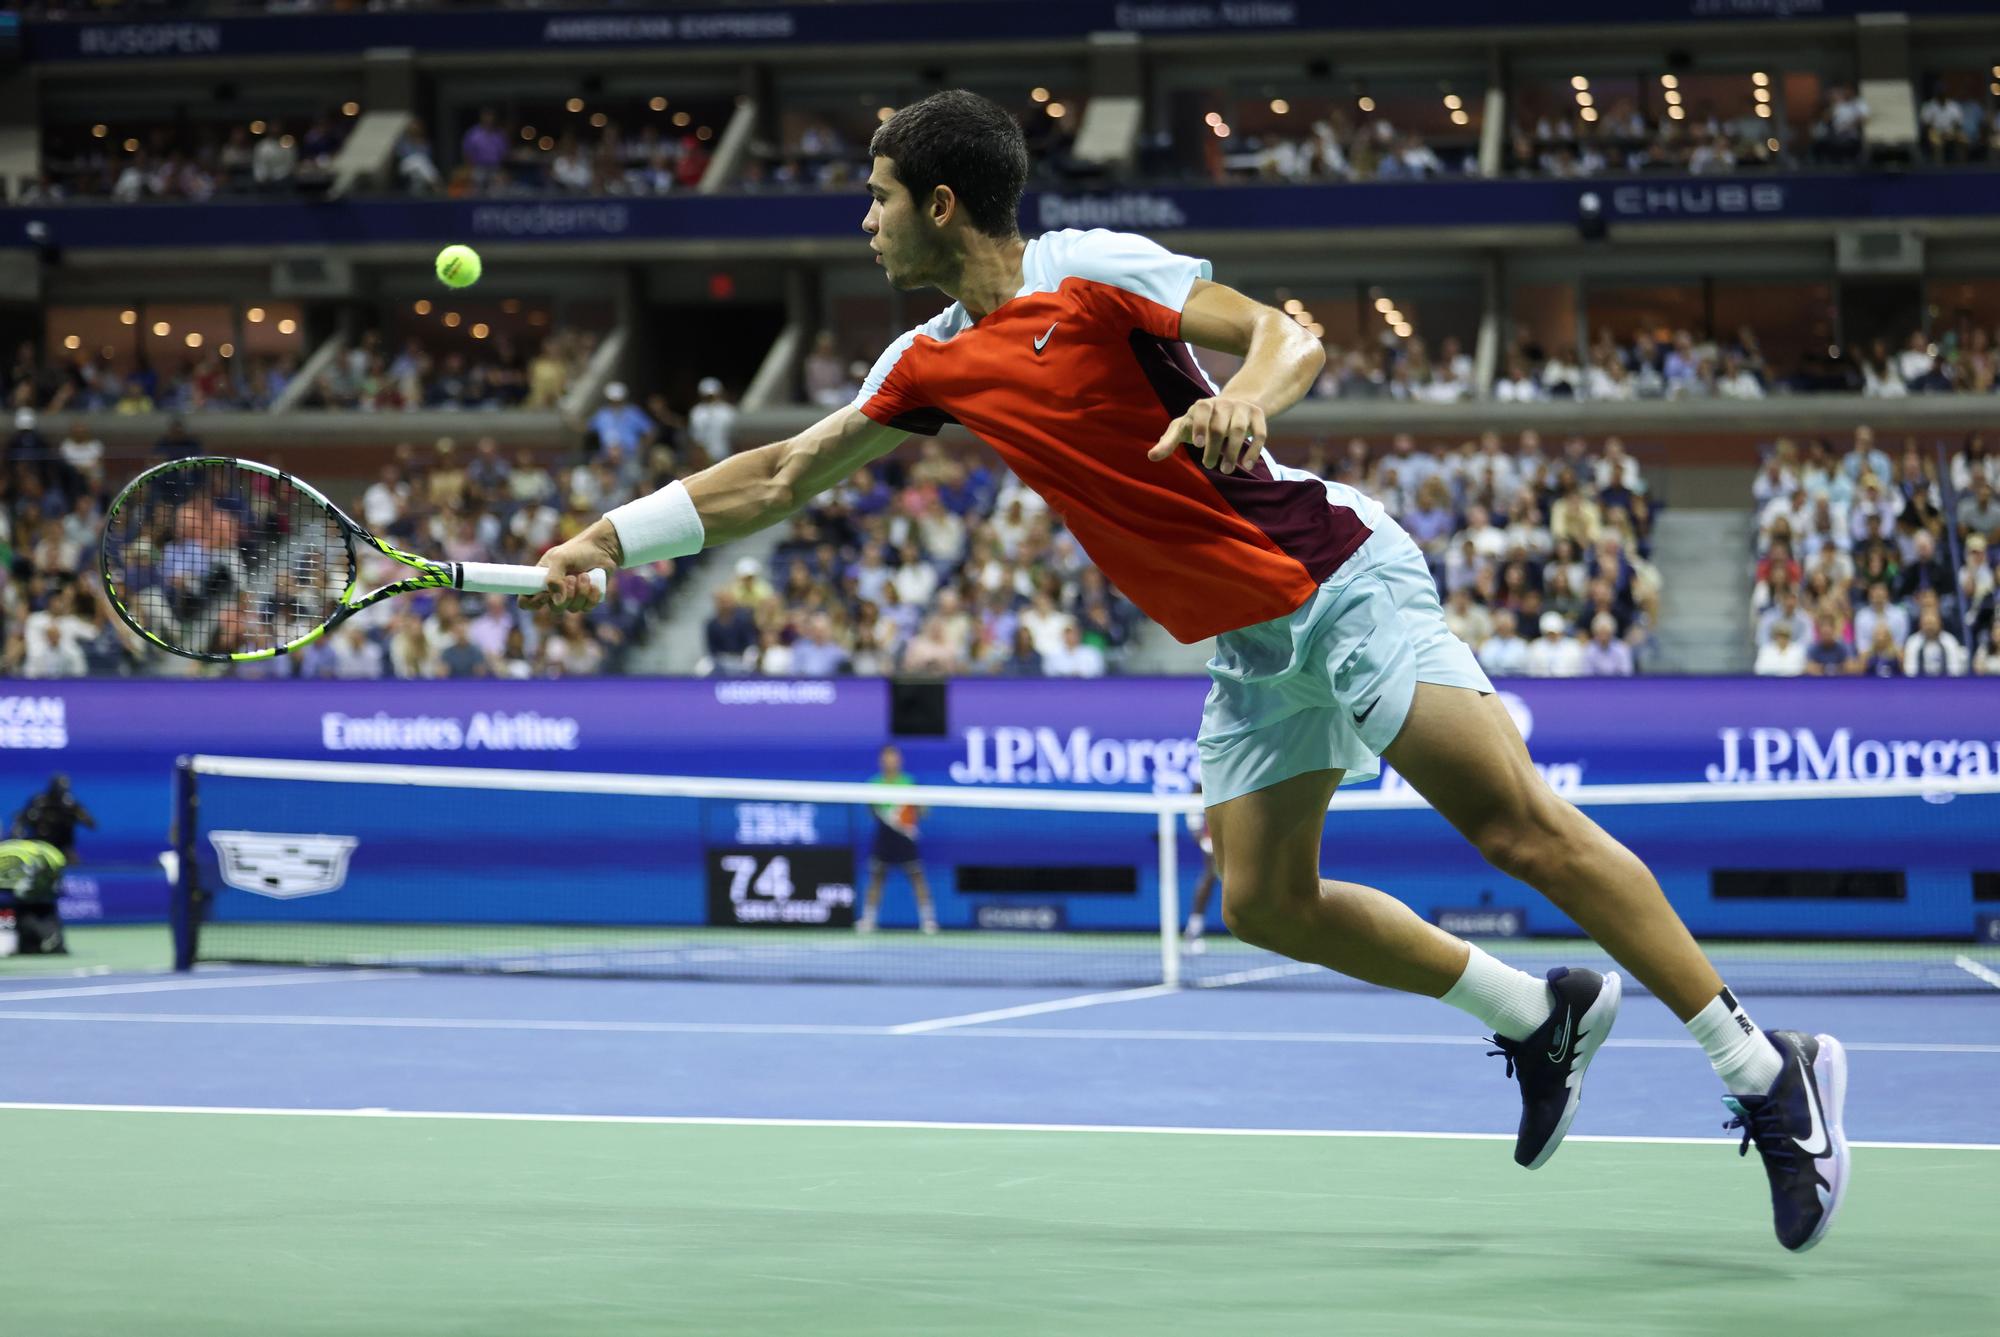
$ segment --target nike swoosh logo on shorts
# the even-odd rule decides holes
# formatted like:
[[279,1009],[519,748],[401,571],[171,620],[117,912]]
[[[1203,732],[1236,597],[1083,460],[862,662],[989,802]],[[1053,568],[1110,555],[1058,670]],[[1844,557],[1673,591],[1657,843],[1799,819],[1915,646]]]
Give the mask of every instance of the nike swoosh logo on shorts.
[[1354,723],[1358,725],[1364,724],[1380,703],[1379,696],[1375,701],[1371,702],[1366,708],[1353,714]]
[[1045,347],[1060,321],[1052,323],[1043,336],[1033,341],[1033,345],[1038,354]]
[[1819,1157],[1827,1153],[1830,1146],[1824,1123],[1819,1094],[1816,1085],[1801,1056],[1797,1059],[1805,1086],[1810,1120],[1810,1137],[1802,1139],[1794,1139],[1801,1151],[1808,1156]]

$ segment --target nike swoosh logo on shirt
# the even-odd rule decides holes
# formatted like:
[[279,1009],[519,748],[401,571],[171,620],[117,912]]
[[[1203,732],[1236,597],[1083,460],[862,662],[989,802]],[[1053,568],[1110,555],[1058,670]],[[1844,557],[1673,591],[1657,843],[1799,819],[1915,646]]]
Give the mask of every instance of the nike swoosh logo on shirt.
[[1048,330],[1040,338],[1033,341],[1033,345],[1037,353],[1043,350],[1060,321],[1051,324]]
[[1818,1090],[1801,1057],[1797,1060],[1807,1096],[1807,1103],[1810,1120],[1810,1137],[1802,1139],[1794,1139],[1801,1151],[1808,1156],[1817,1157],[1825,1155],[1829,1151],[1830,1143],[1825,1129]]
[[1353,718],[1356,725],[1364,724],[1369,717],[1380,703],[1379,697],[1363,710],[1354,712]]

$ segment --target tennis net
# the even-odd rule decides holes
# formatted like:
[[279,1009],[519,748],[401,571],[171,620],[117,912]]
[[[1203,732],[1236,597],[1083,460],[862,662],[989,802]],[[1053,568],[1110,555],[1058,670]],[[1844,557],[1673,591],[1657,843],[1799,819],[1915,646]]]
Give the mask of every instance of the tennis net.
[[[1218,896],[1199,954],[1180,936],[1188,895],[1204,859],[1191,821],[1199,796],[914,785],[898,786],[206,757],[185,758],[179,771],[177,959],[477,971],[747,980],[1116,988],[1148,985],[1358,987],[1342,977],[1235,942],[1221,927]],[[1732,984],[1743,992],[1986,992],[2000,1000],[2000,781],[1941,779],[1909,782],[1584,787],[1568,797],[1646,860]],[[1425,916],[1527,969],[1602,964],[1604,957],[1536,893],[1489,868],[1422,800],[1406,792],[1358,791],[1334,800],[1322,864],[1330,875],[1385,887]],[[886,883],[873,931],[857,930],[875,873]],[[917,880],[931,896],[939,931],[925,933]]]

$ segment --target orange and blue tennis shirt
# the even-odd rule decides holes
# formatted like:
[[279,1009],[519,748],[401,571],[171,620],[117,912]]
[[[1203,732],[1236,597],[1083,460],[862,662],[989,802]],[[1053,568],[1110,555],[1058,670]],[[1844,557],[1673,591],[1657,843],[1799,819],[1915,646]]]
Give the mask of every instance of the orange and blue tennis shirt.
[[1350,490],[1260,457],[1252,469],[1226,475],[1204,466],[1192,445],[1157,464],[1146,457],[1174,418],[1218,391],[1180,336],[1182,311],[1195,282],[1210,276],[1210,263],[1173,253],[1142,236],[1099,229],[1052,231],[1027,242],[1020,292],[976,323],[958,303],[897,339],[875,363],[853,405],[877,423],[927,436],[955,422],[994,448],[1019,478],[1047,501],[1110,581],[1185,644],[1292,613],[1385,522],[1378,508]]

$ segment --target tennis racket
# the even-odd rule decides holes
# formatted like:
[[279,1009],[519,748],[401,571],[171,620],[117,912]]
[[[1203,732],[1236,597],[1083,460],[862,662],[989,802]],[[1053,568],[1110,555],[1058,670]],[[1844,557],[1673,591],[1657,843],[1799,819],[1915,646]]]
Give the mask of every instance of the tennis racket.
[[[360,611],[396,595],[433,588],[527,596],[544,591],[546,571],[534,566],[429,561],[374,537],[316,489],[280,470],[254,462],[222,457],[191,457],[151,467],[128,484],[109,506],[101,549],[101,572],[117,616],[147,641],[178,655],[209,663],[264,660],[301,649]],[[414,570],[415,574],[357,597],[362,544]],[[594,570],[590,578],[602,594],[605,573]]]

